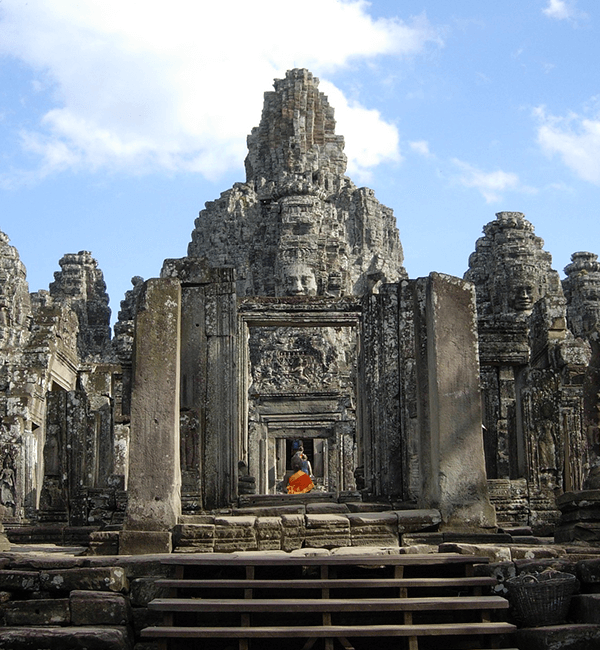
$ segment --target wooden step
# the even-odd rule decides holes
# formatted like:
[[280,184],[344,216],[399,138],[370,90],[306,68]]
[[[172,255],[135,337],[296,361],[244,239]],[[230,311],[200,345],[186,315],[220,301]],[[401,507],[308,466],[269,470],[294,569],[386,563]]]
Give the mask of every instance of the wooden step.
[[349,612],[418,611],[479,610],[508,609],[508,600],[498,596],[461,596],[459,597],[387,598],[361,598],[341,599],[337,598],[269,599],[201,599],[159,598],[149,602],[148,609],[173,612],[239,612],[243,613],[262,612]]
[[489,557],[463,555],[451,553],[387,555],[383,556],[343,555],[299,557],[301,556],[252,554],[243,555],[234,553],[193,554],[175,554],[161,559],[161,564],[167,565],[190,566],[264,566],[268,567],[281,566],[362,566],[366,567],[389,566],[420,566],[489,564]]
[[154,585],[169,588],[185,589],[192,588],[260,589],[318,589],[327,588],[331,589],[364,588],[428,588],[451,587],[456,588],[493,586],[497,584],[497,579],[489,577],[455,577],[451,578],[383,578],[367,579],[363,578],[327,579],[316,578],[312,579],[205,579],[158,579]]
[[336,625],[302,626],[228,627],[167,627],[160,626],[144,628],[141,632],[141,636],[147,638],[264,638],[274,637],[283,638],[377,637],[416,637],[429,636],[488,635],[513,633],[517,627],[507,623],[497,622],[495,623],[453,623],[413,625]]

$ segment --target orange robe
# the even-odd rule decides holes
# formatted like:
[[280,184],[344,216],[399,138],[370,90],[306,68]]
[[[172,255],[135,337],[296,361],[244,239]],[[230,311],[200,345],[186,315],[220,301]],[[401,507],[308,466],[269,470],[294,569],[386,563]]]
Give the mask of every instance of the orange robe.
[[300,470],[288,478],[287,494],[300,494],[309,492],[315,487],[309,475],[301,470]]

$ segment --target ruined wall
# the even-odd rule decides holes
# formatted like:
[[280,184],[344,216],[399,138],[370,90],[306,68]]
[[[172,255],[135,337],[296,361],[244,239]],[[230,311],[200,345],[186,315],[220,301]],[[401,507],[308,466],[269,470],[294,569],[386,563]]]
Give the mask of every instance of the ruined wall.
[[119,523],[124,511],[124,477],[116,458],[117,446],[114,427],[116,395],[120,394],[120,368],[108,346],[110,335],[108,300],[102,275],[95,260],[86,252],[64,256],[50,290],[28,294],[25,269],[3,233],[0,257],[1,324],[0,331],[1,340],[0,447],[3,469],[0,496],[3,520],[9,524],[37,523],[81,526]]
[[563,282],[563,288],[568,302],[567,311],[568,326],[576,337],[580,337],[589,343],[591,351],[591,358],[586,370],[583,383],[583,430],[586,436],[586,446],[589,457],[589,472],[597,477],[600,470],[600,410],[597,406],[600,402],[600,265],[597,255],[589,252],[578,252],[573,254],[571,263],[565,267],[566,278]]

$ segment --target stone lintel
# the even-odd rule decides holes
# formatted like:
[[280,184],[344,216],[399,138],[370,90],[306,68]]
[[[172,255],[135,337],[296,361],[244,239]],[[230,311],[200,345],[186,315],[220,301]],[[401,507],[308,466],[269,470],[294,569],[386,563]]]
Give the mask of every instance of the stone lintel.
[[184,285],[202,285],[235,281],[235,269],[231,267],[210,267],[204,258],[188,257],[176,259],[168,259],[164,260],[161,272],[161,278],[173,278],[177,279]]

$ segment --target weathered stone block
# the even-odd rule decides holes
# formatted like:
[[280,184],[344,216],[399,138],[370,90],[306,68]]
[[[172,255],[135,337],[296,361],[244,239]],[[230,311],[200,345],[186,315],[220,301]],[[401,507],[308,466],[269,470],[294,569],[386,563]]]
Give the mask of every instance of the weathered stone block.
[[600,522],[580,520],[580,521],[563,524],[556,527],[554,531],[554,538],[557,543],[564,543],[574,541],[584,541],[590,543],[595,543],[600,541]]
[[150,601],[156,598],[166,598],[171,596],[171,589],[167,587],[163,587],[157,584],[157,578],[153,577],[145,577],[131,580],[130,585],[130,602],[133,607],[146,607]]
[[[173,540],[175,552],[210,552],[214,550],[215,530],[215,525],[212,523],[189,523],[187,524],[180,524],[175,527],[173,531]],[[182,549],[189,549],[185,551]]]
[[[178,281],[166,278],[147,280],[139,297],[136,321],[136,344],[134,349],[129,463],[128,500],[124,531],[167,531],[176,524],[181,513],[181,484],[179,426],[180,368],[180,319],[181,289]],[[122,536],[120,538],[120,554],[165,552],[166,542],[157,536],[154,540]]]
[[306,509],[306,514],[341,514],[348,513],[349,509],[345,503],[329,503],[325,502],[323,503],[307,503],[305,507]]
[[70,595],[71,621],[73,625],[89,626],[96,625],[122,626],[128,624],[131,617],[130,606],[128,601],[123,595],[114,593],[73,590]]
[[506,562],[483,564],[478,564],[474,566],[474,570],[473,572],[475,576],[486,576],[493,577],[497,580],[497,584],[492,587],[493,593],[499,595],[506,596],[508,592],[507,588],[505,586],[506,581],[516,576],[517,574],[516,568],[513,562],[506,561]]
[[509,547],[496,546],[492,545],[479,545],[455,543],[444,543],[439,546],[439,553],[457,553],[465,555],[471,555],[488,557],[490,561],[495,563],[500,562],[511,561],[511,551]]
[[350,525],[351,545],[356,547],[361,546],[397,546],[399,538],[397,532],[397,519],[395,513],[391,512],[382,512],[380,513],[352,513],[347,515]]
[[579,580],[583,583],[594,584],[600,583],[600,558],[598,559],[588,560],[584,560],[577,563],[577,571]]
[[398,530],[400,534],[411,532],[415,532],[421,530],[426,530],[438,526],[441,522],[441,515],[438,509],[417,509],[415,510],[396,510],[394,513],[397,519]]
[[4,617],[6,626],[42,626],[49,625],[60,626],[67,625],[71,622],[69,604],[69,599],[35,599],[37,600],[14,601],[7,603],[3,606]]
[[305,516],[297,514],[285,514],[281,516],[282,526],[282,536],[281,549],[287,552],[291,552],[302,548],[306,534]]
[[256,530],[257,542],[258,550],[280,550],[282,541],[283,531],[283,525],[280,517],[257,517],[255,526]]
[[513,560],[525,559],[530,560],[540,559],[557,558],[561,555],[560,551],[554,548],[548,547],[522,546],[511,546],[510,549]]
[[207,541],[213,539],[215,535],[215,524],[179,524],[173,528],[174,541],[177,543],[182,540],[188,541],[193,540]]
[[40,573],[40,585],[42,589],[51,592],[70,592],[74,590],[82,590],[124,592],[128,591],[128,582],[124,569],[120,567],[94,567],[90,568],[77,568],[61,570],[51,570]]
[[558,557],[560,558],[551,558],[547,559],[543,558],[537,559],[517,559],[514,563],[517,574],[537,572],[541,572],[547,569],[551,569],[576,575],[576,563],[568,559]]
[[581,594],[572,597],[570,612],[570,619],[582,623],[600,625],[600,594]]
[[594,650],[600,646],[600,627],[596,625],[586,624],[561,625],[535,628],[526,628],[516,631],[516,641],[519,648],[525,648],[529,650]]
[[0,570],[0,589],[12,591],[38,591],[40,587],[39,572],[28,571],[8,570]]
[[97,531],[90,534],[89,546],[88,548],[87,555],[117,555],[119,548],[119,531]]
[[250,517],[215,517],[215,552],[225,552],[257,550],[257,543],[255,525],[256,517],[248,516]]
[[309,547],[324,548],[332,548],[342,546],[351,546],[350,529],[350,524],[347,516],[335,515],[310,515],[306,514],[306,523],[305,546]]
[[305,518],[307,533],[308,534],[312,531],[324,530],[335,531],[349,531],[350,523],[348,517],[344,516],[328,514],[317,514],[311,515],[307,514]]
[[56,627],[11,627],[9,628],[0,628],[0,649],[11,650],[74,650],[131,650],[132,644],[127,628],[69,627],[60,628]]
[[164,553],[170,553],[172,549],[172,536],[170,532],[158,531],[122,530],[119,536],[119,555],[126,555],[157,554]]

